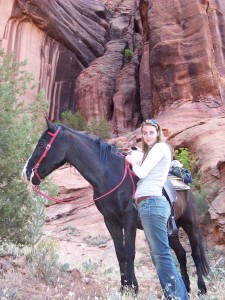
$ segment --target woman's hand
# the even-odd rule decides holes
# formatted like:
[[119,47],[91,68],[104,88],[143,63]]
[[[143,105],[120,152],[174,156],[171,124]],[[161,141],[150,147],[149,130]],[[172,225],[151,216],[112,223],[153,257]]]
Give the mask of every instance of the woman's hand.
[[125,159],[128,163],[132,165],[136,163],[136,162],[132,156],[128,154],[125,158]]

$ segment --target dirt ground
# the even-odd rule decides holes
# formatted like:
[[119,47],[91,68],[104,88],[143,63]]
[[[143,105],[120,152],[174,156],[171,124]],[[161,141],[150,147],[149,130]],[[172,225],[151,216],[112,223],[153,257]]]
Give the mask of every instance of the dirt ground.
[[[14,255],[0,256],[0,300],[11,299],[36,300],[61,299],[107,299],[111,300],[124,299],[134,299],[130,294],[122,297],[119,291],[120,285],[120,278],[117,260],[115,254],[113,243],[106,228],[101,215],[93,204],[82,208],[76,208],[71,204],[64,205],[60,204],[46,208],[46,220],[44,228],[44,235],[43,240],[52,241],[53,256],[43,255],[36,256],[36,260],[30,262],[26,255],[21,255],[14,249],[9,250]],[[135,268],[137,277],[139,284],[139,293],[136,299],[143,300],[147,300],[162,299],[162,294],[154,268],[150,260],[148,249],[143,232],[138,230],[137,234]],[[200,299],[225,299],[223,292],[225,287],[223,280],[225,274],[224,261],[224,251],[223,247],[215,247],[206,250],[210,257],[210,265],[213,266],[214,276],[206,281],[209,293],[207,297],[203,297]],[[192,290],[191,299],[198,299],[197,294],[197,290],[195,269],[186,237],[184,233],[181,233],[181,239],[186,248],[188,261],[188,270],[190,277]],[[59,272],[56,264],[62,266]],[[44,249],[40,248],[39,255]]]
[[[54,205],[46,209],[46,223],[44,227],[44,239],[53,241],[55,252],[59,255],[56,259],[59,264],[63,266],[63,271],[56,270],[53,263],[47,266],[41,261],[41,257],[38,257],[39,261],[30,262],[25,255],[18,255],[14,248],[13,256],[9,255],[0,257],[0,299],[82,299],[121,299],[119,291],[120,276],[113,243],[103,221],[103,218],[94,205],[87,206],[80,209],[74,209],[74,205]],[[147,275],[148,269],[152,268],[143,234],[140,230],[138,237],[137,266],[138,280],[144,282],[148,290],[149,280]],[[146,287],[142,284],[141,289]]]

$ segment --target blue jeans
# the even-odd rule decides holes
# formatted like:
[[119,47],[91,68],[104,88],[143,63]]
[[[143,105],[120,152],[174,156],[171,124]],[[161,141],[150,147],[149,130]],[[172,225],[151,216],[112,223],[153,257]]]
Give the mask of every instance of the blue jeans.
[[182,300],[188,300],[189,298],[188,294],[185,287],[184,283],[175,265],[171,255],[168,238],[167,229],[167,221],[170,215],[170,206],[168,202],[164,196],[155,196],[157,197],[146,199],[139,203],[138,207],[138,211],[148,244],[149,244],[150,252],[153,264],[155,265],[157,272],[164,294],[165,299]]

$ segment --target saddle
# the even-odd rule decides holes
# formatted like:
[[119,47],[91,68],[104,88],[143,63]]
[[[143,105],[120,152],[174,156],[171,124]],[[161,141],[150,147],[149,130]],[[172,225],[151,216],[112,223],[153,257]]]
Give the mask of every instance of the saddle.
[[178,230],[175,219],[175,212],[174,203],[177,199],[177,195],[175,187],[174,187],[169,178],[168,177],[163,188],[163,193],[167,199],[170,205],[171,209],[171,214],[168,220],[167,225],[168,235],[171,236],[177,236],[178,234]]

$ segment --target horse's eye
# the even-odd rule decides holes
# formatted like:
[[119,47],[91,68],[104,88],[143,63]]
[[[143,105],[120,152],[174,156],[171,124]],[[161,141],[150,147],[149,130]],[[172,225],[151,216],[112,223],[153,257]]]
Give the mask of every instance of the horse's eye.
[[42,148],[45,147],[45,143],[46,145],[45,141],[42,140],[38,142],[38,148]]

